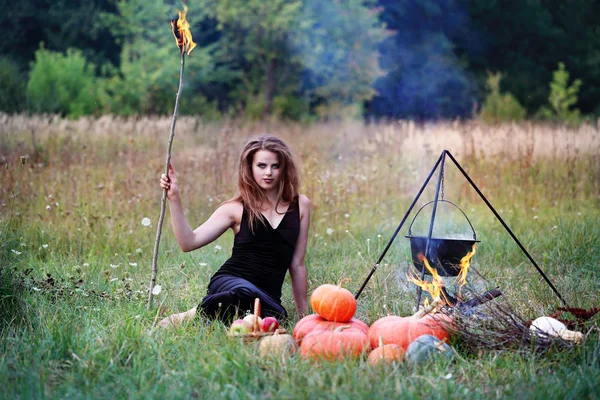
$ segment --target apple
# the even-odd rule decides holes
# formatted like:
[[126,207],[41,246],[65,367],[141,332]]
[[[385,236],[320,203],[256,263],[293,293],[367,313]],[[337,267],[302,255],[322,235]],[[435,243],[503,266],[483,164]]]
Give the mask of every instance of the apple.
[[262,318],[253,314],[248,314],[242,319],[245,321],[251,326],[251,330],[255,330],[253,329],[256,325],[256,329],[258,330],[261,324],[262,320]]
[[279,324],[278,320],[274,317],[269,316],[264,318],[263,317],[262,321],[259,326],[261,332],[273,332],[277,329],[279,328]]
[[253,329],[251,324],[243,319],[236,319],[231,325],[229,331],[231,335],[241,335],[251,333]]

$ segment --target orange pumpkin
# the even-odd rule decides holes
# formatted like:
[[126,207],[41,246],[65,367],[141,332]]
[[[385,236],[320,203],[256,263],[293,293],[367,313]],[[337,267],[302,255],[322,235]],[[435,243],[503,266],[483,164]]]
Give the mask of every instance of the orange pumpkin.
[[[294,327],[292,334],[294,339],[300,344],[301,344],[303,338],[310,333],[317,331],[332,330],[341,325],[341,323],[334,322],[326,320],[317,314],[311,314],[304,317],[300,320],[297,323]],[[369,327],[365,322],[353,317],[346,323],[343,325],[349,325],[362,331],[367,334]]]
[[378,345],[380,336],[386,344],[395,344],[400,346],[405,350],[409,344],[408,342],[409,318],[396,316],[386,316],[374,322],[369,329],[368,334],[370,345],[375,349]]
[[374,322],[369,329],[368,334],[369,340],[372,347],[376,347],[381,336],[386,344],[396,344],[406,350],[412,341],[424,334],[429,334],[434,336],[443,341],[448,341],[449,337],[449,333],[445,328],[445,324],[450,322],[450,318],[442,314],[428,315],[421,318],[392,316],[384,317]]
[[346,358],[357,358],[365,352],[368,352],[370,348],[368,337],[362,330],[348,325],[343,325],[331,330],[326,330],[310,333],[304,338],[300,347],[300,356],[305,359],[322,360],[342,360]]
[[315,289],[311,295],[310,300],[311,307],[315,312],[328,321],[341,322],[348,322],[355,314],[357,306],[356,300],[351,292],[339,285],[323,284]]
[[400,346],[396,344],[384,344],[382,339],[380,336],[379,341],[379,346],[373,349],[369,354],[367,359],[367,363],[374,366],[380,363],[385,363],[390,364],[394,362],[400,362],[404,361],[405,355],[405,350]]
[[412,323],[409,326],[409,330],[408,334],[409,338],[409,344],[417,338],[422,335],[428,334],[437,337],[440,341],[448,342],[450,337],[449,333],[445,327],[445,324],[450,322],[450,318],[444,314],[438,314],[430,314],[418,319],[414,319]]

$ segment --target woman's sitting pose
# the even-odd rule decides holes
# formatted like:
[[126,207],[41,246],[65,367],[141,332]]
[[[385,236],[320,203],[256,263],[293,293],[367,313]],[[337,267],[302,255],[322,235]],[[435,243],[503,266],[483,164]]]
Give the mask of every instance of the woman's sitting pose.
[[244,147],[240,157],[238,177],[238,195],[220,205],[202,225],[192,230],[184,214],[176,172],[171,165],[167,176],[163,174],[160,180],[160,187],[167,191],[172,224],[176,239],[181,249],[186,252],[200,248],[214,241],[230,228],[235,235],[231,256],[212,277],[208,285],[208,292],[199,305],[187,311],[169,316],[159,322],[160,326],[177,325],[186,320],[193,319],[198,313],[209,318],[219,318],[226,321],[253,308],[255,297],[261,300],[262,316],[287,317],[287,312],[281,304],[281,293],[286,271],[290,272],[292,291],[298,314],[303,317],[307,311],[307,281],[305,263],[310,214],[310,200],[298,192],[299,180],[297,168],[288,146],[278,136],[264,135],[250,141]]

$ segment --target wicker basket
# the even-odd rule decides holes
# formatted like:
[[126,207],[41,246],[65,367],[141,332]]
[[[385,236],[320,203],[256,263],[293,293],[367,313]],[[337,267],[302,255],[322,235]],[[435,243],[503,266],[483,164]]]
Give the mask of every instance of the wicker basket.
[[[252,332],[245,334],[232,334],[229,332],[227,332],[227,336],[233,339],[240,340],[244,342],[253,342],[258,341],[262,338],[266,336],[271,336],[275,334],[282,334],[286,333],[286,330],[282,328],[279,328],[272,332],[261,332],[258,323],[258,318],[255,318],[255,321]],[[256,298],[254,308],[254,315],[259,318],[261,311],[260,298]]]

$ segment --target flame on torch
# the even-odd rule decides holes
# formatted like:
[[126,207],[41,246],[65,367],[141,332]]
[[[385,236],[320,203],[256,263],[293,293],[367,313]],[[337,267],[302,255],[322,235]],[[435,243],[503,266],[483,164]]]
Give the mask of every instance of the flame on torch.
[[188,56],[196,45],[193,41],[192,35],[190,30],[190,26],[186,18],[188,7],[184,5],[184,11],[178,11],[179,17],[176,19],[171,20],[171,25],[173,34],[175,38],[177,46],[180,48],[182,54],[185,52]]

